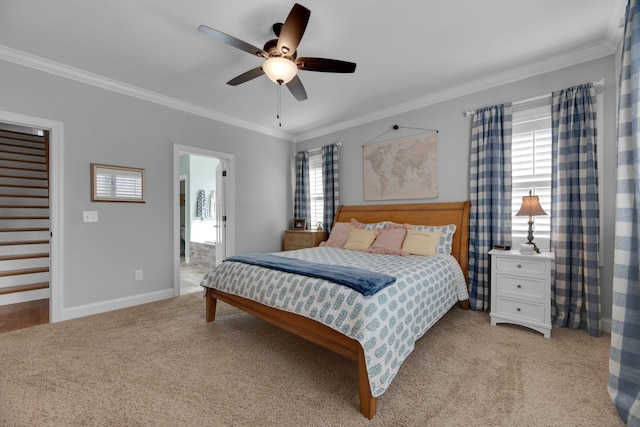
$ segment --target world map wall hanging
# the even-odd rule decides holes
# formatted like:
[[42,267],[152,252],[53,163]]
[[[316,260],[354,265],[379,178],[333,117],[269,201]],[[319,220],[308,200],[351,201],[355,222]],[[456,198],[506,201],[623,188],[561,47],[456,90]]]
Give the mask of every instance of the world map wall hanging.
[[416,135],[363,145],[363,167],[364,201],[413,199],[436,198],[437,194],[438,183],[437,178],[437,131],[433,130]]

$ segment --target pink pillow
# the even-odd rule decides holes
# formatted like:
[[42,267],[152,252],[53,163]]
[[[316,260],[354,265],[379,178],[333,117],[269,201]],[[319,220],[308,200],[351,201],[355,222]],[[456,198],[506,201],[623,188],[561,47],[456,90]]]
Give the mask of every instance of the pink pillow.
[[342,248],[347,241],[348,240],[350,231],[354,228],[351,223],[343,222],[339,222],[334,224],[328,240],[327,242],[323,242],[322,246],[338,247]]
[[350,224],[352,228],[355,228],[364,229],[365,224],[363,223],[358,222],[356,219],[352,218],[351,217]]
[[402,247],[407,231],[403,228],[389,228],[382,230],[371,247],[374,248],[388,249],[396,251],[400,251]]

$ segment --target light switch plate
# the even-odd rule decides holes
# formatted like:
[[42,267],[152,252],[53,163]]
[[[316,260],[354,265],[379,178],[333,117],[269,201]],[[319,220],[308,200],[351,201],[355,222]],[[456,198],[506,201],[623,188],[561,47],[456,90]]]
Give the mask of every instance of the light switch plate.
[[98,212],[96,211],[83,211],[83,221],[86,222],[98,222]]

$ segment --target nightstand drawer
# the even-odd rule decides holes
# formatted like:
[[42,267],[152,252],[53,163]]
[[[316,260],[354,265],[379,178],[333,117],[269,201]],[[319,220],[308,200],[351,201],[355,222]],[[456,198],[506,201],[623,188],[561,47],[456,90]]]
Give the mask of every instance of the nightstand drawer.
[[499,274],[496,277],[496,289],[499,295],[509,294],[511,296],[518,298],[532,298],[541,299],[544,297],[545,285],[546,281],[543,279],[539,279]]
[[544,303],[534,303],[511,299],[498,296],[496,299],[497,307],[495,307],[495,312],[502,315],[506,315],[540,323],[545,323],[545,307]]
[[536,276],[539,277],[548,273],[545,267],[545,263],[535,260],[528,260],[523,257],[519,259],[501,258],[496,259],[497,273],[506,273],[518,275]]
[[285,241],[285,245],[289,247],[313,247],[313,235],[310,233],[285,233],[284,239]]

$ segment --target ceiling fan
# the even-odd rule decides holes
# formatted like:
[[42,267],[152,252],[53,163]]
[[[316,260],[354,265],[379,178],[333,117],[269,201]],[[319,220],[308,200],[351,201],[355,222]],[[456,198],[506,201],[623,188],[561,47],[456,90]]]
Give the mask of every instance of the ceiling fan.
[[355,63],[331,59],[308,57],[297,57],[297,49],[306,28],[311,11],[296,2],[291,10],[284,23],[275,23],[272,28],[277,38],[267,41],[262,49],[245,42],[222,32],[203,25],[198,26],[198,31],[226,44],[265,59],[262,65],[239,75],[226,83],[233,86],[241,84],[265,74],[274,82],[280,85],[285,84],[295,98],[300,102],[308,98],[305,89],[297,74],[298,70],[338,73],[353,73],[356,67]]

